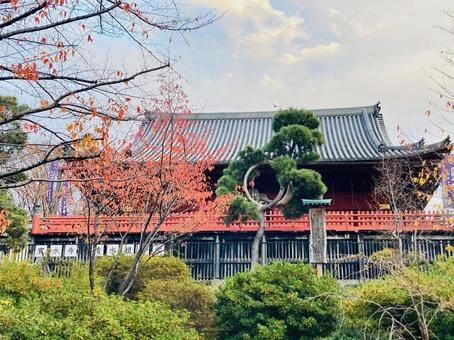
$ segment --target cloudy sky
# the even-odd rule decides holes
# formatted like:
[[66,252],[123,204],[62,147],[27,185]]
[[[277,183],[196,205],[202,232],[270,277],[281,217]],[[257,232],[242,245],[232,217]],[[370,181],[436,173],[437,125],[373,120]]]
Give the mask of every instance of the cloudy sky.
[[370,105],[380,101],[390,135],[397,136],[397,125],[403,128],[407,137],[417,139],[428,128],[427,139],[439,138],[442,132],[435,127],[437,119],[428,120],[425,112],[433,108],[431,102],[438,106],[441,100],[430,91],[435,87],[431,77],[437,76],[434,67],[443,66],[441,51],[453,46],[454,38],[436,27],[450,23],[443,11],[454,7],[451,0],[384,0],[380,1],[328,0],[193,0],[186,3],[189,8],[213,8],[220,14],[224,14],[217,22],[201,30],[186,36],[187,43],[176,36],[170,51],[173,55],[182,57],[175,67],[187,80],[185,87],[196,110],[206,112],[272,110],[274,106],[289,107],[321,108]]

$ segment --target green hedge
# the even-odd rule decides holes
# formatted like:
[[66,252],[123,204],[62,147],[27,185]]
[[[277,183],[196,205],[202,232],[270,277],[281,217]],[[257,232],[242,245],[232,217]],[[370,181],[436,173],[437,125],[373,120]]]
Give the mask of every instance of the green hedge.
[[38,267],[28,264],[0,263],[0,334],[7,339],[163,339],[199,339],[197,331],[190,326],[189,313],[184,311],[173,311],[165,304],[155,301],[142,302],[126,300],[116,296],[110,296],[98,291],[94,296],[86,289],[86,284],[82,284],[77,276],[65,280],[42,276]]

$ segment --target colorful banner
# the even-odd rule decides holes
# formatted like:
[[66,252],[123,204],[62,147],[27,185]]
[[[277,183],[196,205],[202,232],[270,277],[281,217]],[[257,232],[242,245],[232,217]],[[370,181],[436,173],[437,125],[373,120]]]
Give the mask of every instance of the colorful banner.
[[442,179],[443,201],[443,209],[450,210],[454,210],[454,155],[451,154],[446,157],[444,161],[444,165],[442,171]]
[[66,195],[69,188],[69,183],[67,182],[63,182],[62,185],[62,194],[60,198],[60,210],[59,212],[60,216],[66,216],[68,215],[67,204]]
[[50,181],[48,184],[47,198],[47,202],[50,206],[53,203],[55,191],[56,183],[52,181],[57,179],[58,164],[57,161],[54,161],[49,164],[48,176],[48,180]]

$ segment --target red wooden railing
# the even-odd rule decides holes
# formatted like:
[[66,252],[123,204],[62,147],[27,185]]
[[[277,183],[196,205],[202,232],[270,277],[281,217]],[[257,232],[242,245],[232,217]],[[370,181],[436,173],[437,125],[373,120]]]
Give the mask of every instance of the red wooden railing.
[[[393,231],[397,229],[401,231],[454,231],[454,215],[446,212],[429,212],[425,211],[407,212],[402,215],[399,223],[396,223],[396,215],[388,211],[327,211],[326,220],[327,230],[342,232],[377,231]],[[195,225],[189,214],[174,214],[161,226],[160,231],[167,232],[206,232],[223,231],[227,232],[254,231],[258,228],[257,222],[238,224],[227,226],[223,224],[221,218],[214,218],[201,224]],[[32,224],[31,235],[68,234],[74,235],[86,233],[86,218],[81,216],[60,217],[62,216],[42,217],[35,214]],[[98,223],[99,229],[106,233],[137,233],[141,228],[144,218],[140,216],[118,216],[116,217],[100,217]],[[265,217],[267,231],[285,231],[289,232],[302,231],[309,231],[309,220],[307,215],[295,220],[285,219],[279,210],[274,210],[267,213]]]

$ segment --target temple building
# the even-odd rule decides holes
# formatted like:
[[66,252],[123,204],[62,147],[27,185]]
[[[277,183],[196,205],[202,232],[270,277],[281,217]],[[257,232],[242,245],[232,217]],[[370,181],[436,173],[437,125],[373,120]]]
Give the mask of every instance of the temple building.
[[[424,164],[435,169],[451,147],[449,138],[434,144],[425,144],[423,140],[411,145],[393,145],[387,133],[379,103],[371,106],[312,110],[320,121],[320,128],[326,142],[317,149],[321,159],[307,167],[319,172],[328,189],[324,197],[332,200],[326,215],[326,229],[328,233],[328,258],[331,262],[344,256],[356,255],[360,253],[367,255],[394,242],[391,235],[395,227],[395,218],[386,202],[377,200],[373,193],[378,164],[384,160],[410,160],[416,170]],[[170,245],[191,265],[194,277],[205,279],[225,277],[247,269],[251,240],[257,227],[256,222],[227,226],[218,221],[203,226]],[[262,147],[272,136],[273,112],[234,112],[228,113],[200,113],[190,115],[189,133],[206,136],[207,150],[216,157],[216,166],[210,175],[213,185],[222,174],[222,170],[248,145],[257,148]],[[444,251],[445,245],[454,243],[454,238],[449,234],[453,229],[453,217],[439,212],[423,212],[424,207],[439,183],[439,179],[435,176],[419,188],[425,195],[420,199],[416,211],[406,213],[402,218],[401,231],[409,234],[407,250],[420,247],[433,259]],[[262,263],[277,260],[308,261],[308,246],[309,221],[307,216],[294,220],[285,220],[277,209],[266,213],[266,233],[261,252]],[[82,242],[76,232],[85,222],[82,217],[42,217],[38,215],[34,217],[31,234],[37,245],[66,244],[73,246]],[[270,171],[262,174],[255,183],[260,192],[277,193],[278,185]],[[149,120],[143,123],[143,143],[152,143],[156,137]],[[139,160],[148,160],[150,150],[137,142],[133,150],[134,157]],[[113,233],[106,241],[101,255],[108,255],[108,247],[119,241]],[[162,228],[163,233],[172,229],[172,221],[168,221]],[[132,232],[127,241],[134,250],[135,236]],[[418,240],[412,238],[418,230]]]
[[[324,197],[333,199],[329,210],[373,210],[378,208],[379,202],[375,202],[372,194],[377,165],[384,159],[414,159],[416,166],[424,160],[437,164],[442,160],[450,145],[449,137],[440,143],[426,145],[423,140],[412,145],[393,145],[387,133],[379,104],[370,106],[347,108],[312,110],[319,118],[321,131],[326,141],[317,150],[321,159],[316,163],[309,166],[320,173],[329,190]],[[212,113],[194,114],[188,119],[192,120],[187,133],[206,136],[208,152],[215,156],[216,168],[212,175],[212,182],[216,182],[229,162],[235,159],[240,151],[249,145],[255,148],[260,148],[271,139],[272,131],[272,123],[274,112],[237,112],[233,113]],[[270,192],[278,192],[278,183],[264,175],[257,183],[259,191]],[[136,159],[141,160],[147,159],[152,151],[138,144],[135,149]],[[157,138],[145,121],[144,135],[145,143],[153,144],[154,139]],[[424,189],[430,196],[438,185],[437,179],[431,186]],[[418,208],[423,209],[426,202],[422,202]]]

